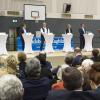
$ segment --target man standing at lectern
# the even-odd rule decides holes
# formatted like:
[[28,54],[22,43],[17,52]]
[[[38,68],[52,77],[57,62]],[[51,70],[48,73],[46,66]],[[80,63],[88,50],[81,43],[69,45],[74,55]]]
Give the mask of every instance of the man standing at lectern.
[[45,41],[44,34],[46,34],[50,33],[50,32],[49,28],[48,28],[46,23],[44,21],[43,26],[40,30],[41,34],[41,41],[40,50],[42,51],[43,50],[43,46]]
[[22,48],[24,51],[24,43],[25,45],[24,40],[22,34],[27,34],[26,28],[26,24],[24,23],[22,23],[20,27],[17,31],[18,35],[19,38],[20,36],[22,43]]
[[83,49],[85,44],[84,34],[86,33],[85,25],[83,24],[81,24],[81,27],[79,29],[80,41],[80,49]]

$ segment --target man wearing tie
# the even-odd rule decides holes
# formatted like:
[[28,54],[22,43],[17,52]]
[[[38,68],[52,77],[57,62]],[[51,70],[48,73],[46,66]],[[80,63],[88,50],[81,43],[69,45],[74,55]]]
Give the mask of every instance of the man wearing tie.
[[41,34],[41,41],[40,50],[42,51],[43,50],[43,46],[45,41],[44,34],[46,34],[50,33],[50,31],[48,27],[47,29],[47,25],[44,21],[43,26],[40,30]]
[[80,40],[80,49],[83,49],[85,44],[84,34],[86,33],[85,25],[83,24],[82,23],[80,28],[79,28]]

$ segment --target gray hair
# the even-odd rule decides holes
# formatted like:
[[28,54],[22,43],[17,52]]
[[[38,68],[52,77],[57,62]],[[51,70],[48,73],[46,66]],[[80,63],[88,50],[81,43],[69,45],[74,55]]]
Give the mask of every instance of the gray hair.
[[33,59],[28,59],[27,62],[25,70],[27,77],[34,78],[36,78],[40,76],[41,70],[41,66],[40,61],[36,58],[31,58]]
[[0,78],[0,100],[22,100],[23,92],[23,87],[21,81],[14,75],[7,74],[1,77]]

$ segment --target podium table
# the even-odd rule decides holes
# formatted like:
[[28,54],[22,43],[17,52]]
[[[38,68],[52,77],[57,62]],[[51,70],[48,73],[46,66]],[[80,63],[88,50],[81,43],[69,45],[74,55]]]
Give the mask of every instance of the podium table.
[[45,47],[44,51],[47,52],[54,52],[52,44],[53,43],[54,35],[53,33],[49,33],[47,34],[43,34],[45,39],[45,43],[46,41],[45,46]]
[[92,40],[94,36],[94,34],[92,33],[87,33],[89,34],[84,34],[85,41],[85,45],[83,50],[88,51],[92,51],[93,50],[92,45]]
[[24,51],[26,53],[32,53],[33,52],[32,49],[32,40],[34,35],[30,33],[29,32],[26,36],[26,34],[22,34],[22,35],[24,39],[25,44]]
[[6,44],[7,40],[8,34],[4,33],[0,33],[0,55],[5,54],[7,54]]
[[71,40],[73,36],[73,34],[72,33],[68,33],[66,34],[62,34],[62,36],[64,39],[64,44],[63,51],[68,52],[73,52],[73,48],[71,46]]

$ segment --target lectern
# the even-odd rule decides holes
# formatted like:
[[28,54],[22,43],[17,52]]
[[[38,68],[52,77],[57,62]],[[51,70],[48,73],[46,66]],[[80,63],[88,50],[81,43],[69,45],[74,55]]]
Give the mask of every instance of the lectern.
[[64,39],[64,44],[63,51],[68,52],[73,52],[74,51],[72,47],[71,46],[71,40],[73,36],[73,34],[72,33],[68,33],[66,34],[62,34],[62,36]]
[[83,50],[88,51],[92,51],[93,50],[92,43],[92,42],[94,35],[93,33],[87,33],[89,34],[84,34],[85,41],[85,45]]
[[0,55],[5,54],[7,54],[6,44],[7,40],[8,34],[4,33],[0,33]]
[[52,44],[53,43],[54,35],[53,33],[49,33],[47,34],[43,34],[45,39],[45,47],[44,51],[47,52],[54,52]]
[[26,53],[32,53],[33,52],[32,49],[32,40],[34,35],[30,33],[26,34],[28,35],[24,34],[22,35],[24,39],[25,44],[24,51]]

